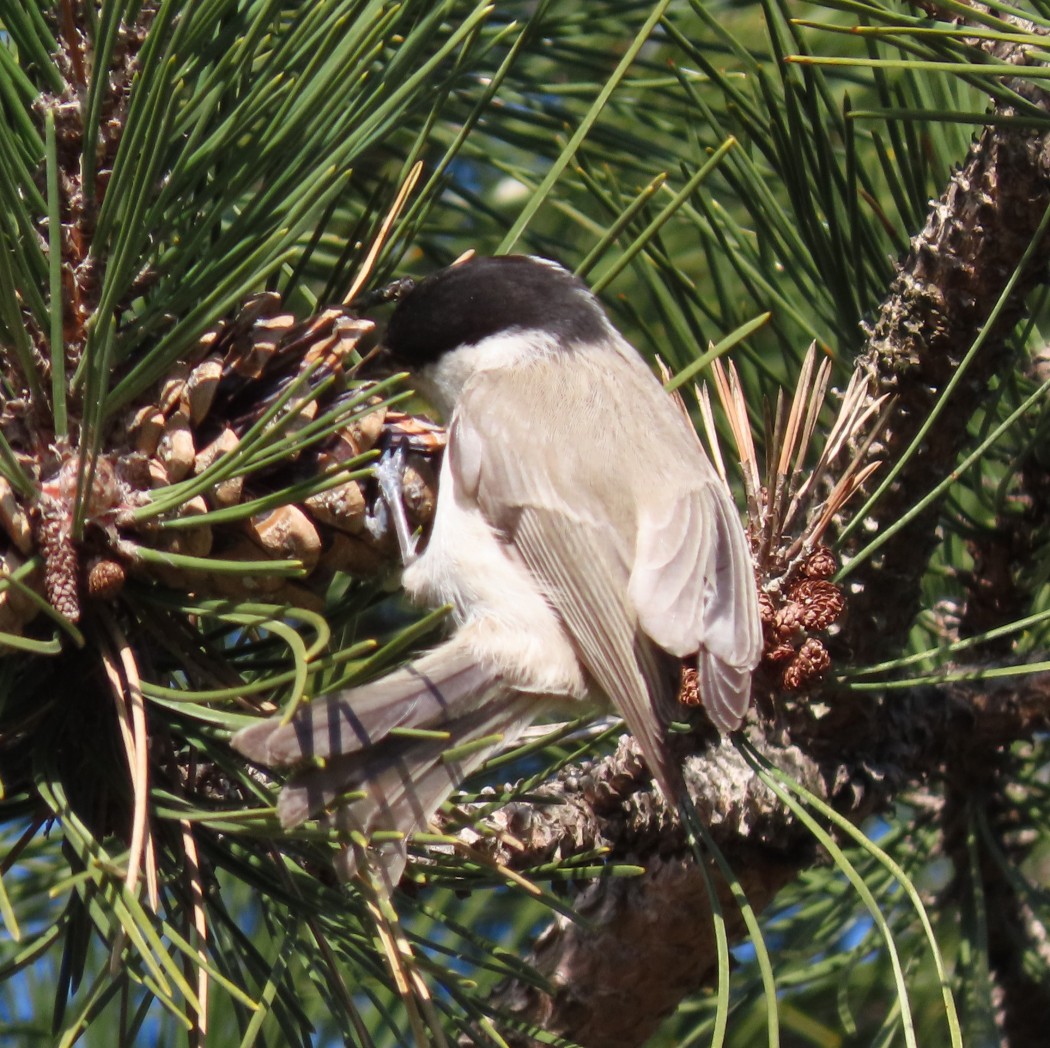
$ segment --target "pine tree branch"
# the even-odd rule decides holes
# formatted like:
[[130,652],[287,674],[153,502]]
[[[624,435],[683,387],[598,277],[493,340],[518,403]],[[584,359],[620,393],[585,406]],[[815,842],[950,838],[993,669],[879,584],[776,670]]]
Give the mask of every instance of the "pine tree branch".
[[[938,201],[931,207],[925,228],[914,239],[881,307],[859,366],[867,371],[872,397],[892,393],[897,403],[885,430],[870,453],[872,460],[899,462],[985,326],[991,324],[944,412],[865,522],[876,532],[894,523],[956,464],[972,413],[983,403],[989,380],[1009,369],[1018,351],[1007,340],[1024,311],[1026,295],[1046,278],[1050,239],[1042,234],[1011,289],[1007,289],[1050,207],[1050,133],[997,123],[986,127]],[[876,661],[899,649],[920,607],[920,582],[937,539],[936,526],[939,503],[933,503],[851,576],[850,615],[838,647],[853,662]],[[1031,82],[1016,78],[1007,85],[1044,113],[1050,112],[1050,97]],[[1028,61],[1024,49],[988,42],[997,59],[1021,65]],[[998,105],[995,118],[1010,118],[1019,112],[1014,106]],[[993,321],[993,311],[1002,295],[1005,301]]]
[[[976,1040],[983,1038],[1018,1048],[1041,1043],[1045,1038],[1040,1019],[1050,1005],[1050,989],[1032,966],[1030,952],[1034,952],[1044,966],[1050,957],[1046,928],[1017,887],[1016,871],[1032,851],[1033,835],[1025,832],[1019,810],[1017,784],[1024,758],[1008,751],[981,754],[979,760],[958,761],[946,782],[943,816],[945,854],[951,859],[956,874],[945,896],[960,912],[972,912],[978,899],[986,914],[988,974],[992,987],[986,1012],[972,1024],[970,1035]],[[975,1028],[982,1018],[987,1029]]]
[[[510,804],[488,820],[498,834],[480,839],[469,833],[471,846],[512,869],[524,870],[598,848],[609,848],[609,863],[634,863],[647,869],[640,877],[587,880],[570,886],[567,902],[588,921],[587,927],[557,916],[538,938],[530,961],[550,982],[549,993],[520,982],[503,984],[490,1003],[498,1010],[580,1044],[621,1048],[642,1044],[685,995],[711,983],[716,973],[714,943],[704,882],[671,815],[645,773],[632,741],[625,736],[613,755],[587,766],[570,768],[540,792],[543,802]],[[993,687],[979,681],[913,689],[894,703],[839,702],[827,716],[801,727],[749,725],[748,742],[794,780],[855,822],[892,804],[906,787],[967,768],[990,767],[1004,745],[1050,729],[1050,674],[1039,674]],[[820,859],[810,832],[758,781],[734,747],[725,740],[689,757],[685,767],[696,804],[756,911],[765,907],[781,887]],[[743,921],[716,871],[730,938],[743,936]]]

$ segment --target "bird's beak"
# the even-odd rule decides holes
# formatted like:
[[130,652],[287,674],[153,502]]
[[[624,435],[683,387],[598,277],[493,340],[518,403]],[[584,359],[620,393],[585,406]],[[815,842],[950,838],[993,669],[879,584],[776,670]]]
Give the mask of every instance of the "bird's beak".
[[381,380],[403,371],[386,347],[382,342],[377,342],[363,357],[357,368],[357,373],[361,378]]
[[[415,281],[411,278],[399,278],[379,288],[368,291],[356,297],[351,306],[360,315],[367,315],[370,310],[390,302],[396,302],[415,286]],[[357,370],[365,377],[381,379],[396,374],[404,370],[392,356],[381,339],[365,354]]]

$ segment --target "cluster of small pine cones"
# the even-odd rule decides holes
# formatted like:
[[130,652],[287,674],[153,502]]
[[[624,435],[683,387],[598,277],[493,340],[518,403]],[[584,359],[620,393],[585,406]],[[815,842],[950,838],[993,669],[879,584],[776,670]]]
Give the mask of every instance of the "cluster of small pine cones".
[[[763,629],[764,641],[761,669],[779,690],[794,692],[813,687],[820,681],[831,665],[831,659],[823,640],[817,635],[832,626],[845,612],[845,598],[840,587],[829,580],[838,569],[838,561],[829,547],[820,545],[800,557],[784,580],[767,580],[766,587],[759,587],[759,608]],[[687,662],[682,669],[678,700],[685,707],[702,707],[702,699],[698,689],[698,671]]]
[[818,546],[802,558],[781,586],[779,595],[760,590],[759,603],[765,642],[762,664],[783,690],[796,691],[816,683],[830,666],[830,656],[822,640],[816,634],[826,630],[840,618],[845,608],[845,600],[841,589],[830,580],[839,567],[836,557],[828,546]]

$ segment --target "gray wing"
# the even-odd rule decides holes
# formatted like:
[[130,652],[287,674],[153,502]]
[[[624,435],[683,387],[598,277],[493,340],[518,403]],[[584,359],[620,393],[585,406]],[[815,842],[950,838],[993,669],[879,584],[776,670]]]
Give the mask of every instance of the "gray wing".
[[[680,777],[666,751],[666,723],[674,716],[679,664],[669,657],[708,651],[706,680],[717,694],[747,695],[757,622],[735,612],[727,590],[744,584],[744,592],[755,602],[754,583],[741,529],[724,495],[691,430],[641,360],[585,353],[533,363],[526,369],[487,373],[472,380],[454,420],[449,450],[461,489],[474,495],[488,519],[505,533],[514,549],[544,586],[551,603],[562,618],[591,677],[618,707],[663,789],[673,796]],[[543,411],[505,413],[506,403],[542,403]],[[741,672],[722,656],[742,654]],[[626,413],[637,422],[640,411],[644,425],[622,426]],[[538,416],[545,420],[542,433],[532,424]]]
[[678,669],[643,634],[627,598],[627,567],[610,536],[592,521],[580,520],[558,510],[529,507],[522,510],[513,539],[526,565],[544,582],[549,598],[567,626],[588,673],[619,710],[669,801],[676,796],[680,780],[678,768],[669,758],[665,727],[674,716]]

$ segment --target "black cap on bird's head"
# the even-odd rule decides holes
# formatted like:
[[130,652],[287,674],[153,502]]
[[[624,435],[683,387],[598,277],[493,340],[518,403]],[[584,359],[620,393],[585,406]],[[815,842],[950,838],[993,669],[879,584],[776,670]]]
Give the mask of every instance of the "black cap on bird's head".
[[538,330],[550,334],[563,345],[598,342],[607,332],[607,322],[599,304],[582,282],[556,263],[531,256],[510,255],[491,257],[476,257],[437,272],[402,292],[388,325],[384,342],[391,356],[411,367],[425,366],[460,346],[475,344],[487,337],[511,330]]

